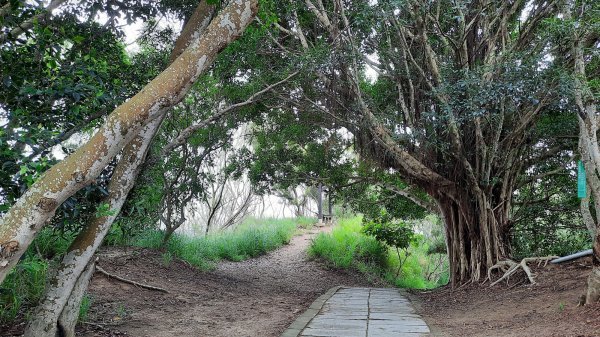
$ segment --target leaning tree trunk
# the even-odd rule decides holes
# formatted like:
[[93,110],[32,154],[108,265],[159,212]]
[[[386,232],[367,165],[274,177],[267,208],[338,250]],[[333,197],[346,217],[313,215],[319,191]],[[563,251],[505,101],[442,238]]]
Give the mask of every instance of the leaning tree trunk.
[[[52,279],[42,302],[36,310],[35,318],[29,325],[26,332],[26,336],[47,336],[52,337],[58,334],[62,336],[74,336],[74,331],[79,311],[79,306],[94,268],[92,260],[93,255],[101,243],[126,199],[128,193],[133,186],[140,167],[144,161],[149,147],[154,135],[158,129],[162,120],[162,116],[148,124],[126,147],[109,184],[109,194],[105,201],[110,205],[113,215],[103,217],[95,219],[78,235]],[[186,48],[193,43],[198,43],[200,33],[206,29],[214,9],[203,1],[187,24],[177,42],[171,57],[171,62]],[[239,9],[234,6],[226,9],[222,15],[229,15],[231,10],[239,14]],[[239,24],[242,31],[250,20],[246,20]],[[233,31],[232,36],[237,36],[242,33]],[[219,23],[223,16],[216,19]],[[208,34],[212,33],[209,26]]]
[[60,328],[59,336],[70,337],[76,337],[75,328],[78,322],[81,304],[84,296],[88,288],[89,283],[95,271],[95,264],[92,260],[86,267],[77,280],[75,284],[68,300],[60,315],[57,326]]
[[[93,219],[81,232],[76,238],[63,258],[60,265],[50,277],[46,291],[42,300],[35,310],[33,316],[25,332],[25,337],[50,337],[68,335],[74,335],[74,324],[77,320],[78,308],[76,312],[69,303],[79,304],[89,279],[82,275],[86,267],[90,265],[95,252],[102,242],[126,199],[127,194],[134,185],[135,179],[144,160],[154,135],[160,124],[161,119],[157,119],[150,123],[145,128],[125,149],[108,186],[109,194],[104,201],[109,205],[113,214]],[[74,289],[78,283],[82,285],[76,288],[85,288],[77,293]],[[82,283],[77,281],[83,277]],[[62,323],[69,323],[65,327]]]
[[163,115],[165,111],[180,102],[200,74],[207,69],[221,50],[243,33],[248,24],[253,20],[258,8],[258,0],[235,0],[218,17],[213,20],[198,42],[191,45],[165,70],[136,95],[113,111],[109,116],[107,121],[91,139],[74,153],[45,173],[9,210],[0,223],[0,282],[2,282],[11,269],[15,266],[42,227],[54,214],[57,208],[69,197],[85,186],[93,182],[108,163],[145,125]]

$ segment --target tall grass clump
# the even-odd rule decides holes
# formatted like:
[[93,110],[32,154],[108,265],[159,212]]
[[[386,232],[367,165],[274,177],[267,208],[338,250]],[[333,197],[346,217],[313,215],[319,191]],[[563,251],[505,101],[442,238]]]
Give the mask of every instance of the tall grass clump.
[[331,233],[321,233],[313,241],[309,249],[309,256],[321,259],[329,266],[341,269],[355,269],[366,274],[370,277],[380,278],[397,287],[423,289],[437,287],[448,283],[448,262],[445,254],[437,241],[418,233],[412,245],[399,253],[395,248],[387,246],[374,237],[364,234],[361,217],[341,219]]
[[8,323],[15,320],[19,314],[22,314],[22,310],[33,307],[38,303],[43,294],[48,266],[48,262],[37,256],[26,256],[11,272],[4,281],[0,290],[0,323]]
[[299,228],[309,228],[316,223],[316,219],[306,218],[298,219],[250,219],[235,229],[214,234],[203,237],[193,237],[177,234],[173,235],[163,248],[163,241],[163,232],[154,230],[147,231],[138,236],[134,241],[134,246],[157,249],[164,248],[168,253],[197,267],[204,270],[211,269],[218,260],[240,261],[259,256],[276,249],[288,243]]
[[88,320],[89,312],[93,302],[93,298],[88,294],[86,293],[83,297],[80,306],[78,317],[78,321],[80,322],[84,322]]

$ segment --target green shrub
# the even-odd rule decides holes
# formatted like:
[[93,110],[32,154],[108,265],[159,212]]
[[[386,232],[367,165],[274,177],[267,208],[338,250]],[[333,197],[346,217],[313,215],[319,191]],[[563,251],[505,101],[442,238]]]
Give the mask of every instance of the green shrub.
[[548,256],[552,255],[563,256],[578,252],[579,251],[591,248],[592,245],[591,238],[588,231],[568,228],[554,229],[542,229],[535,231],[520,231],[513,234],[512,242],[514,247],[513,257],[519,260],[526,257],[539,256]]
[[[426,238],[422,235],[408,234],[405,238],[410,237],[409,246],[399,252],[394,248],[389,248],[373,236],[366,235],[361,225],[362,221],[361,216],[348,219],[342,219],[330,234],[322,233],[315,238],[309,248],[309,255],[322,260],[331,267],[342,269],[356,269],[364,273],[370,278],[381,278],[398,287],[423,289],[436,287],[448,283],[448,262],[445,254],[431,253],[442,249],[438,247],[432,249],[430,245],[439,245],[435,240]],[[389,234],[395,229],[388,228],[384,231]],[[373,226],[365,232],[373,233]],[[402,273],[397,273],[400,268]],[[396,239],[392,238],[390,242]]]
[[390,248],[394,249],[398,258],[398,265],[396,271],[396,279],[402,270],[402,268],[404,263],[410,255],[408,249],[415,239],[415,234],[411,227],[402,222],[396,222],[384,213],[379,217],[364,223],[362,230],[363,233],[373,237],[378,241]]

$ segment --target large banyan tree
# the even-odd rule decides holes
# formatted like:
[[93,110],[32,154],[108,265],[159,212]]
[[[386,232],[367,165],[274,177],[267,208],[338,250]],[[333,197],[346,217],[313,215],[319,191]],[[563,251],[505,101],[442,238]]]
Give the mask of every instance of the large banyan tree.
[[298,64],[306,66],[308,77],[301,88],[286,95],[293,113],[314,113],[324,116],[329,128],[344,128],[354,135],[357,150],[384,168],[400,175],[407,183],[424,191],[436,202],[445,222],[453,285],[482,280],[490,267],[510,255],[511,203],[515,191],[530,180],[558,172],[555,168],[545,171],[535,165],[546,158],[567,155],[565,142],[539,131],[538,124],[568,112],[560,103],[559,85],[548,39],[544,38],[544,26],[560,10],[556,1],[482,1],[413,0],[399,1],[301,0],[281,3],[273,6],[280,21],[273,23],[272,50],[292,58],[303,54]]

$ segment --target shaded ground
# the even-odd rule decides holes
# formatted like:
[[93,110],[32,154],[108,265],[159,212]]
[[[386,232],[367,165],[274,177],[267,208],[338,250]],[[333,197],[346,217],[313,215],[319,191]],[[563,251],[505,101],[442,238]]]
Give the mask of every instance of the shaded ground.
[[[316,232],[330,228],[323,228],[295,237],[287,246],[262,257],[237,263],[229,262],[220,264],[213,272],[201,272],[181,261],[165,259],[160,252],[140,249],[111,249],[101,253],[100,264],[105,270],[132,280],[166,288],[169,294],[147,290],[109,279],[97,272],[93,279],[90,291],[94,299],[86,324],[79,327],[78,336],[187,337],[231,337],[235,336],[262,337],[276,337],[320,295],[335,286],[359,287],[372,286],[361,274],[329,270],[317,262],[308,260],[305,251]],[[592,268],[589,258],[558,266],[550,265],[544,268],[533,268],[538,284],[529,286],[514,276],[509,285],[467,287],[456,290],[446,287],[431,291],[411,291],[411,299],[432,330],[432,336],[452,337],[457,336],[492,336],[515,337],[529,336],[552,337],[600,337],[600,304],[586,307],[577,307],[577,298],[582,294],[586,278]],[[21,322],[11,327],[0,327],[0,336],[19,335],[25,323]]]
[[166,288],[169,294],[143,289],[117,281],[110,280],[98,273],[94,276],[91,287],[91,293],[94,299],[89,320],[95,324],[85,324],[80,331],[80,336],[147,336],[158,337],[185,336],[222,337],[241,336],[264,337],[277,336],[320,295],[333,286],[370,286],[360,275],[329,270],[314,261],[308,261],[305,251],[317,230],[294,238],[289,245],[262,257],[237,263],[229,262],[220,264],[213,272],[201,272],[181,261],[174,260],[168,264],[158,251],[138,250],[130,254],[105,252],[99,263],[107,271],[132,280]]
[[567,337],[600,336],[600,305],[577,307],[578,298],[583,292],[585,281],[591,269],[591,260],[581,260],[570,263],[534,269],[537,274],[537,284],[532,286],[519,284],[520,279],[514,277],[509,287],[504,284],[489,288],[489,283],[479,287],[471,287],[454,291],[447,287],[429,292],[410,291],[421,301],[419,311],[430,325],[434,336],[487,336],[520,337],[524,336]]

